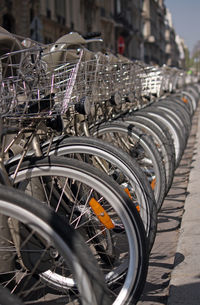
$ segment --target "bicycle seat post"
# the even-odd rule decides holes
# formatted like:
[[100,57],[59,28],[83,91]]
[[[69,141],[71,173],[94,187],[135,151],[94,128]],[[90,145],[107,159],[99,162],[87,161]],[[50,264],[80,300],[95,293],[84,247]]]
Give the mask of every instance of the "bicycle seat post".
[[32,144],[33,148],[35,152],[35,154],[37,157],[41,157],[43,155],[40,147],[40,143],[38,135],[37,134],[33,137]]
[[88,122],[85,120],[84,119],[83,125],[83,129],[86,136],[89,137],[90,135],[89,129],[88,126]]

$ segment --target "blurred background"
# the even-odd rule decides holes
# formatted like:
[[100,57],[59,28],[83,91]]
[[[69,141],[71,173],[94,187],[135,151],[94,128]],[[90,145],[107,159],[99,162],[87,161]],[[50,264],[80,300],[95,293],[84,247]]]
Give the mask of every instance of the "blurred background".
[[100,32],[104,43],[93,43],[88,46],[93,51],[104,49],[115,53],[119,53],[133,60],[141,60],[149,64],[161,65],[165,64],[174,67],[182,68],[194,72],[200,71],[199,53],[200,47],[200,42],[197,46],[196,54],[191,57],[189,50],[182,37],[180,37],[173,27],[172,16],[164,0],[0,0],[0,25],[9,31],[18,35],[27,37],[45,44],[55,42],[59,37],[72,31],[85,35],[91,32]]

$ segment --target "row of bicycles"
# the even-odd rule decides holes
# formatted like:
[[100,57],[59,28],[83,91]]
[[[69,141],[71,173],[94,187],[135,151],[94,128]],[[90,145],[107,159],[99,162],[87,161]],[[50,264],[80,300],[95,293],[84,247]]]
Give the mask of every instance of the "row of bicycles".
[[94,37],[84,37],[76,33],[66,34],[50,45],[40,44],[27,38],[16,36],[0,28],[0,114],[0,139],[1,143],[0,168],[0,281],[0,303],[4,305],[9,304],[46,304],[50,303],[96,305],[115,305],[136,304],[140,298],[146,281],[149,257],[156,236],[157,224],[157,215],[172,184],[174,173],[180,162],[190,131],[193,116],[198,104],[200,89],[197,77],[188,76],[184,71],[175,68],[151,66],[139,61],[132,61],[120,55],[115,55],[110,52],[93,52],[86,48],[91,43],[100,43],[101,39]]

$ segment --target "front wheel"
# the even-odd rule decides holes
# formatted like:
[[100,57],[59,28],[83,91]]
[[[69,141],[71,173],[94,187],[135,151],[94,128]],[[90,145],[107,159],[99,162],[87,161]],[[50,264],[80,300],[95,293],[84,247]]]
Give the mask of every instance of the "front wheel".
[[50,155],[63,156],[82,160],[89,163],[107,173],[106,174],[117,182],[123,191],[127,192],[133,203],[138,209],[143,222],[146,234],[148,240],[149,250],[150,251],[153,245],[155,239],[157,226],[157,208],[153,192],[144,173],[142,171],[136,161],[125,152],[109,143],[93,137],[65,137],[61,136],[56,138],[53,142],[49,150],[49,142],[43,144],[42,149],[43,153],[48,153]]
[[105,123],[100,124],[91,129],[91,133],[96,137],[101,139],[121,148],[125,151],[137,161],[140,167],[145,174],[149,181],[154,191],[157,207],[158,212],[162,205],[163,201],[165,197],[167,184],[166,179],[166,174],[164,165],[160,154],[156,146],[150,136],[148,136],[143,132],[134,127],[134,122],[133,124],[120,121],[121,120],[116,120],[116,121]]
[[[58,216],[54,211],[23,192],[10,187],[0,186],[0,222],[1,226],[0,245],[0,250],[3,254],[4,264],[0,266],[0,278],[2,286],[10,290],[13,296],[9,296],[10,304],[17,304],[18,298],[26,304],[40,304],[48,299],[58,302],[61,296],[65,300],[65,304],[106,305],[112,302],[108,294],[103,275],[88,248],[79,234]],[[46,273],[47,269],[49,273],[55,273],[75,279],[76,283],[76,287],[70,287],[70,289],[60,285],[60,294],[55,294],[49,289],[49,285],[41,280],[40,274]],[[4,289],[0,296],[0,302],[7,299],[6,295],[8,291]],[[10,231],[10,238],[5,237],[8,228]],[[10,303],[16,297],[16,302]]]
[[[97,169],[81,161],[65,158],[58,158],[49,157],[38,160],[33,158],[22,163],[13,185],[46,204],[54,208],[54,210],[74,228],[80,232],[93,252],[103,272],[111,294],[115,300],[113,304],[127,304],[131,301],[138,300],[143,289],[146,278],[148,263],[148,258],[145,231],[142,221],[138,212],[132,203],[131,199],[122,191],[116,183],[105,174]],[[7,169],[12,180],[16,167],[13,163],[13,166],[10,165]],[[71,287],[75,287],[75,282],[69,279],[63,278],[64,283],[71,282]],[[51,274],[51,285],[58,274]],[[99,254],[99,249],[104,252]],[[103,255],[108,259],[104,259]]]

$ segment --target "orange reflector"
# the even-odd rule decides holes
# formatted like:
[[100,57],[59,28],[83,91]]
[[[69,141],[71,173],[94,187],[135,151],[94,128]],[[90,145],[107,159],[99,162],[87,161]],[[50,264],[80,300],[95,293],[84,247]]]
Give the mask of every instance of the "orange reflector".
[[124,188],[124,190],[129,197],[131,200],[132,198],[132,197],[128,188]]
[[138,205],[136,205],[136,208],[139,213],[140,211],[140,206]]
[[[132,199],[132,197],[128,188],[125,188],[124,191],[126,192],[130,199]],[[140,211],[140,206],[138,205],[136,205],[136,209],[137,209],[139,213]]]
[[111,219],[107,213],[98,201],[96,201],[93,197],[89,202],[89,204],[95,214],[103,225],[108,229],[113,229],[115,227]]
[[187,99],[184,97],[182,97],[182,101],[185,103],[188,103],[188,99]]
[[156,178],[154,178],[151,183],[151,187],[153,191],[155,188],[156,182]]

